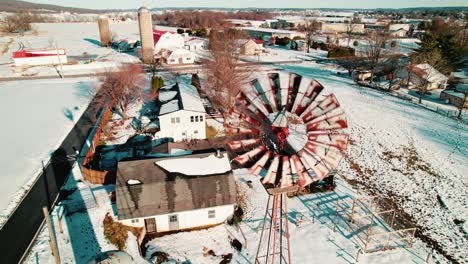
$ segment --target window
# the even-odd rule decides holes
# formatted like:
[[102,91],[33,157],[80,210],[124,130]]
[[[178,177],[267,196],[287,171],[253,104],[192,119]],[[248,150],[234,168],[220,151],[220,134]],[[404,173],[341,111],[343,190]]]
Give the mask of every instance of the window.
[[215,210],[209,210],[208,213],[208,218],[215,218]]
[[180,123],[180,117],[176,117],[176,123]]
[[186,133],[184,132],[183,131],[182,136],[186,136]]
[[170,62],[175,62],[175,59],[171,59]]
[[200,122],[203,122],[203,116],[200,116]]
[[188,61],[192,59],[190,57],[185,59],[188,60]]
[[199,122],[199,116],[195,116],[195,122]]
[[139,221],[139,219],[132,219],[131,222],[134,223],[138,223]]
[[173,116],[171,119],[171,123],[175,123],[175,118]]
[[194,116],[191,116],[190,118],[191,122],[194,122]]
[[196,130],[195,129],[194,134],[198,134],[198,130]]
[[172,222],[177,222],[178,220],[178,216],[176,215],[170,215],[169,217],[169,221]]

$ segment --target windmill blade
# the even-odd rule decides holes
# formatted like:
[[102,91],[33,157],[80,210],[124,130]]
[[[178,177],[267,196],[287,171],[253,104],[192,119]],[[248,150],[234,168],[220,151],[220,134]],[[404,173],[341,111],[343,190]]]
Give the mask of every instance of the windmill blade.
[[308,142],[305,146],[305,149],[318,157],[327,165],[328,165],[331,170],[336,170],[340,162],[344,155],[339,151],[333,148],[328,147],[324,145],[312,142]]
[[347,122],[345,114],[341,109],[337,109],[337,111],[330,112],[323,115],[307,123],[306,124],[306,128],[308,132],[312,131],[321,130],[329,130],[346,128],[347,126]]
[[269,150],[264,153],[264,154],[251,168],[249,171],[249,172],[251,175],[260,176],[260,173],[265,166],[266,162],[267,163],[271,156],[272,152]]
[[287,102],[286,107],[287,111],[291,112],[291,110],[294,104],[296,97],[298,94],[299,89],[302,77],[303,76],[298,75],[294,73],[290,73],[289,78],[287,98]]
[[270,86],[272,89],[272,93],[274,96],[274,107],[276,110],[277,111],[281,110],[281,96],[280,87],[279,74],[277,73],[268,73],[267,76]]
[[260,95],[256,90],[253,84],[251,83],[246,83],[248,84],[244,85],[242,91],[245,96],[247,101],[248,101],[252,104],[267,117],[270,112],[270,109],[268,109],[269,107],[263,100]]
[[240,155],[233,159],[233,161],[237,162],[238,164],[243,166],[244,165],[249,161],[254,159],[257,156],[264,151],[265,151],[266,147],[263,145],[261,145],[257,147],[241,155]]
[[292,162],[294,165],[298,178],[298,183],[299,187],[303,188],[308,185],[312,183],[313,181],[309,174],[306,170],[304,166],[301,161],[297,155],[292,155],[291,158]]
[[261,140],[260,138],[255,138],[253,139],[247,139],[235,140],[227,142],[228,147],[233,151],[237,151],[236,152],[241,150],[245,151],[251,147],[255,145],[260,144]]
[[340,133],[335,134],[329,133],[309,133],[308,136],[308,140],[337,148],[337,149],[342,150],[346,149],[347,147],[349,136],[348,134]]
[[316,159],[307,151],[303,149],[298,154],[303,164],[304,165],[314,181],[318,181],[326,177],[330,172],[330,171],[323,163]]
[[279,165],[280,159],[281,156],[279,154],[275,154],[273,159],[268,170],[266,175],[262,181],[263,184],[270,184],[274,185],[276,181],[277,178]]
[[234,126],[229,124],[225,124],[225,132],[228,134],[250,134],[259,135],[259,130],[254,128],[249,128],[238,126]]
[[323,100],[314,104],[309,105],[309,107],[302,113],[301,118],[305,121],[303,122],[308,122],[325,114],[331,111],[340,107],[340,105],[333,93],[328,95]]
[[[296,97],[295,103],[292,110],[295,113],[300,116],[306,109],[310,104],[310,103],[314,101],[319,94],[323,89],[323,86],[315,80],[305,79],[305,81],[303,77],[301,84],[300,90],[301,96]],[[305,90],[301,92],[301,89]],[[305,88],[301,88],[303,86]]]
[[291,167],[289,157],[285,156],[282,156],[282,166],[281,179],[280,186],[281,188],[285,188],[293,186],[293,181]]
[[277,105],[276,102],[276,96],[274,93],[273,88],[266,77],[262,76],[260,76],[253,84],[254,87],[261,97],[269,112],[272,113],[278,111]]
[[238,110],[231,108],[228,112],[228,116],[231,118],[235,118],[246,121],[247,123],[252,125],[255,126],[260,126],[261,122],[258,120],[254,118],[254,115],[250,110],[246,109]]
[[259,110],[257,106],[253,104],[252,103],[250,100],[248,100],[245,94],[241,92],[239,92],[236,97],[236,104],[240,104],[242,105],[256,116],[257,116],[262,120],[266,118],[266,115],[260,110]]

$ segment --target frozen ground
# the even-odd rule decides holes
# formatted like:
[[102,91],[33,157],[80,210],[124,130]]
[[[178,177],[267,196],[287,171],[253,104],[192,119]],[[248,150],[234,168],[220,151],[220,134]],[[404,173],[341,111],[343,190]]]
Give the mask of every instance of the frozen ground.
[[0,118],[3,128],[0,132],[2,140],[0,167],[0,210],[1,214],[0,221],[2,223],[37,176],[42,166],[41,162],[47,163],[51,154],[61,143],[88,105],[89,99],[89,87],[95,84],[95,80],[90,78],[80,78],[76,79],[59,79],[0,82],[0,111],[3,113]]

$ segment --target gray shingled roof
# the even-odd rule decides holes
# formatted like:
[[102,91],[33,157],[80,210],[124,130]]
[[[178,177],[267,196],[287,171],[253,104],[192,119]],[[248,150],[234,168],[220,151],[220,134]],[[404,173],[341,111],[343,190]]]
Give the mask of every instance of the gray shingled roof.
[[[205,208],[230,204],[235,204],[236,196],[236,187],[232,171],[224,174],[201,176],[191,176],[177,175],[167,172],[155,164],[156,161],[160,161],[165,159],[192,158],[203,158],[211,155],[214,153],[206,153],[187,156],[119,162],[118,164],[116,188],[118,219],[129,219]],[[138,185],[128,185],[127,181],[131,179],[140,181],[144,184]],[[225,151],[222,155],[228,155]]]

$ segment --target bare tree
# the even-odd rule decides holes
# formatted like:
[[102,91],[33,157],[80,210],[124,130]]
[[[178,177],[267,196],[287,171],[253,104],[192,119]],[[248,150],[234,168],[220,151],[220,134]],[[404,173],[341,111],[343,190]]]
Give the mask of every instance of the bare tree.
[[31,30],[31,28],[32,16],[26,13],[17,13],[19,14],[14,14],[6,16],[0,19],[0,29],[5,32],[11,33],[21,31],[26,31]]
[[239,55],[240,45],[239,32],[235,30],[226,30],[228,31],[220,32],[212,31],[210,35],[209,44],[211,51],[211,58],[204,60],[204,64],[207,71],[207,85],[203,88],[208,96],[210,97],[213,108],[223,114],[235,103],[235,97],[241,85],[246,82],[251,72],[239,64]]
[[148,97],[145,91],[146,85],[146,73],[140,65],[136,64],[126,64],[116,70],[107,70],[102,74],[101,79],[102,84],[95,93],[94,106],[99,109],[107,105],[109,107],[122,116],[122,120],[127,119],[127,111],[130,105],[140,100],[144,100]]
[[307,53],[311,52],[310,51],[310,47],[311,47],[313,42],[313,38],[312,37],[315,32],[320,29],[321,25],[320,22],[315,21],[317,20],[307,20],[307,18],[304,22],[304,24],[299,25],[299,29],[303,30],[305,35],[305,40],[307,47]]
[[347,46],[349,49],[350,45],[350,42],[353,34],[356,29],[356,24],[353,23],[353,21],[346,21],[346,29],[344,33],[346,34],[347,38]]
[[336,63],[349,71],[347,72],[350,78],[354,70],[362,69],[366,64],[366,62],[364,58],[363,57],[351,56],[353,57],[339,58],[337,59]]
[[375,32],[371,33],[367,40],[367,45],[365,49],[365,55],[371,74],[370,82],[372,83],[377,66],[381,63],[384,58],[385,47],[386,41],[387,43],[388,35],[384,32]]

